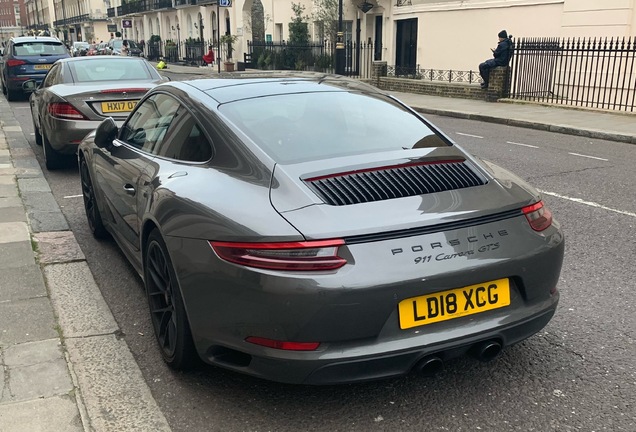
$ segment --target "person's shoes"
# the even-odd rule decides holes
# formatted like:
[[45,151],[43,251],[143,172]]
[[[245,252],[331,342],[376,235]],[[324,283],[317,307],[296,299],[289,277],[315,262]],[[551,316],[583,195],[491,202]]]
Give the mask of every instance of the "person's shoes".
[[481,89],[486,89],[488,88],[488,84],[484,83],[481,83],[480,85]]

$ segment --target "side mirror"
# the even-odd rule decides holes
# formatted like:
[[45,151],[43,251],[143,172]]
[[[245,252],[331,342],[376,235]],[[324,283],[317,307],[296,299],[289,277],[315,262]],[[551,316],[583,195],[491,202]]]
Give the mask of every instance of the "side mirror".
[[113,147],[113,142],[117,136],[118,128],[112,117],[109,117],[101,122],[97,128],[95,134],[94,141],[96,146],[100,148],[104,148],[108,150]]
[[36,80],[31,79],[26,81],[22,84],[22,86],[23,90],[26,91],[30,92],[35,91],[38,87]]

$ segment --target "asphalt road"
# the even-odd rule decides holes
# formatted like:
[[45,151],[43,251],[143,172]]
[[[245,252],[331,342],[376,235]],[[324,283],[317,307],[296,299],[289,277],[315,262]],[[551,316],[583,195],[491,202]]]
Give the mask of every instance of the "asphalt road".
[[[560,283],[561,301],[557,314],[545,330],[521,344],[507,349],[501,357],[486,365],[468,357],[447,363],[445,371],[432,378],[413,375],[394,380],[334,387],[291,386],[268,382],[205,366],[191,373],[174,373],[163,364],[155,344],[141,282],[112,241],[96,241],[87,229],[76,166],[57,172],[44,173],[85,255],[97,282],[121,329],[156,399],[174,431],[385,431],[636,431],[636,302],[633,263],[636,250],[636,173],[636,146],[477,122],[429,116],[442,130],[471,152],[508,168],[542,190],[546,201],[566,233],[566,257]],[[10,103],[42,164],[42,149],[35,145],[28,102]]]

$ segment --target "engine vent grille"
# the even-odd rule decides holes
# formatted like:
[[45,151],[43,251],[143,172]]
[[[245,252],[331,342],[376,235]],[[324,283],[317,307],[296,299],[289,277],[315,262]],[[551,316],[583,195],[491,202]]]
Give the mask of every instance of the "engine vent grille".
[[377,168],[306,179],[304,181],[328,204],[337,206],[371,202],[447,191],[482,185],[486,184],[486,179],[463,160],[446,160],[440,161]]

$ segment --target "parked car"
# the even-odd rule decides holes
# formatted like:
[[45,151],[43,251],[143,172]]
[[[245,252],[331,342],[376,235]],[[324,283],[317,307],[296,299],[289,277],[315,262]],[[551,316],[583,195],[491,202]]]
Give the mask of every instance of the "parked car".
[[[60,60],[52,68],[40,87],[36,88],[30,99],[30,104],[36,140],[38,144],[43,145],[46,168],[50,170],[58,168],[68,159],[75,155],[79,142],[105,118],[110,117],[121,123],[135,106],[137,102],[148,90],[164,80],[145,59],[126,57],[117,58],[93,56],[87,56]],[[35,86],[35,81],[26,84]]]
[[88,52],[89,44],[86,42],[73,42],[73,44],[71,48],[71,55],[74,57],[83,56],[81,55],[86,55],[87,50]]
[[143,56],[143,52],[139,44],[131,40],[127,39],[113,39],[108,42],[108,47],[110,54],[115,55],[120,55],[122,45],[124,41],[126,41],[129,49],[129,56]]
[[7,100],[14,101],[24,92],[23,87],[24,82],[28,80],[34,80],[37,85],[42,81],[49,70],[57,60],[70,57],[69,53],[64,44],[58,39],[53,37],[27,36],[11,38],[7,44],[4,54],[0,63],[3,94],[7,95]]
[[102,42],[97,45],[97,55],[109,55],[110,53],[108,49],[108,43],[106,42]]
[[522,341],[543,328],[554,314],[559,298],[557,287],[564,251],[564,236],[538,191],[507,170],[472,156],[406,105],[368,85],[342,77],[298,74],[164,83],[149,91],[120,128],[108,118],[81,142],[78,153],[83,196],[89,226],[96,238],[111,234],[144,281],[152,324],[164,360],[174,369],[188,368],[198,357],[208,363],[266,379],[290,383],[333,384],[399,376],[413,371],[433,373],[449,358],[470,353],[485,361],[495,358],[503,348]]

